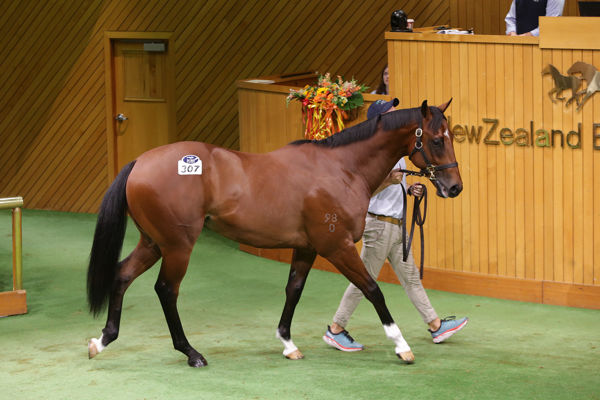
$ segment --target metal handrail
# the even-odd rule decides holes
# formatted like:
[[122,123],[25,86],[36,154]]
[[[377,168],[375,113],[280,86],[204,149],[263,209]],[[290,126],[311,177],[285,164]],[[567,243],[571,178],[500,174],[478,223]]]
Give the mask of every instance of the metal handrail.
[[13,252],[13,290],[22,290],[22,231],[21,227],[22,223],[22,217],[21,208],[23,205],[23,197],[12,197],[10,198],[0,198],[0,209],[7,209],[12,208],[12,230]]

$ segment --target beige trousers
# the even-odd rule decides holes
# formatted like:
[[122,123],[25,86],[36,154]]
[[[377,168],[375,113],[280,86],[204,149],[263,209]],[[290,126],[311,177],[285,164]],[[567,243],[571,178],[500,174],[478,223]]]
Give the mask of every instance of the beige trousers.
[[[363,245],[361,253],[361,258],[373,280],[377,278],[384,263],[387,258],[406,293],[426,324],[434,320],[438,317],[430,302],[419,277],[419,271],[415,265],[411,250],[406,262],[403,261],[402,234],[402,227],[388,222],[378,220],[367,214],[365,229],[363,235]],[[347,288],[343,296],[333,321],[342,327],[346,327],[349,320],[364,295],[352,282]]]

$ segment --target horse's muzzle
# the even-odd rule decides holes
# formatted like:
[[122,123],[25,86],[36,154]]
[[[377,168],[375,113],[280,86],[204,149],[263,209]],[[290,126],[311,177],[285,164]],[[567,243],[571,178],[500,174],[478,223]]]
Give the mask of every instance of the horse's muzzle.
[[455,184],[457,185],[452,186],[449,191],[447,195],[451,198],[457,197],[461,192],[463,188],[464,187],[460,184]]

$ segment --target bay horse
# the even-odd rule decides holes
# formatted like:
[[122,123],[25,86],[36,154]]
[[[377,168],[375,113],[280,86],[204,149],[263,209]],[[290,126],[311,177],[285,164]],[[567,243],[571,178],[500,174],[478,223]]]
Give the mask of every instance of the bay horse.
[[560,74],[557,68],[550,64],[549,64],[542,70],[542,75],[550,74],[552,76],[554,83],[554,87],[547,93],[553,103],[556,103],[556,99],[561,100],[565,100],[565,97],[560,97],[564,90],[571,89],[571,97],[565,104],[567,107],[574,99],[579,106],[578,94],[577,92],[582,83],[581,79],[576,76],[567,76]]
[[[175,349],[186,355],[190,366],[199,367],[207,365],[206,359],[190,345],[185,335],[176,305],[181,282],[186,272],[192,249],[204,225],[232,240],[262,248],[294,248],[286,291],[286,300],[276,333],[284,348],[283,354],[291,360],[304,357],[291,340],[290,326],[308,274],[317,254],[327,259],[371,301],[383,325],[386,336],[394,341],[396,355],[409,364],[415,357],[387,308],[383,295],[374,279],[370,277],[354,245],[361,239],[370,197],[399,159],[407,155],[432,181],[441,197],[455,197],[462,191],[462,182],[454,154],[453,141],[444,113],[451,100],[438,107],[429,107],[425,100],[419,108],[394,111],[366,121],[321,141],[299,140],[267,154],[253,154],[229,150],[198,142],[180,142],[152,149],[124,167],[109,188],[101,204],[91,250],[87,281],[88,300],[91,312],[96,316],[108,305],[107,321],[100,337],[91,339],[88,344],[89,358],[94,357],[118,336],[124,293],[135,279],[162,258],[159,274],[154,287],[163,309]],[[126,258],[119,262],[129,212],[141,235],[137,246]]]

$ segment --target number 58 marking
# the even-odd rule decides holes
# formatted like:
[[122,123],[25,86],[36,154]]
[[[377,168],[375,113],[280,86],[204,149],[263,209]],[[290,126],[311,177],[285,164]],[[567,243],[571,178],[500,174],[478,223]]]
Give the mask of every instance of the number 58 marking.
[[337,214],[333,213],[335,214],[326,213],[324,222],[329,224],[328,228],[329,232],[335,232],[335,223],[339,222],[338,221]]

